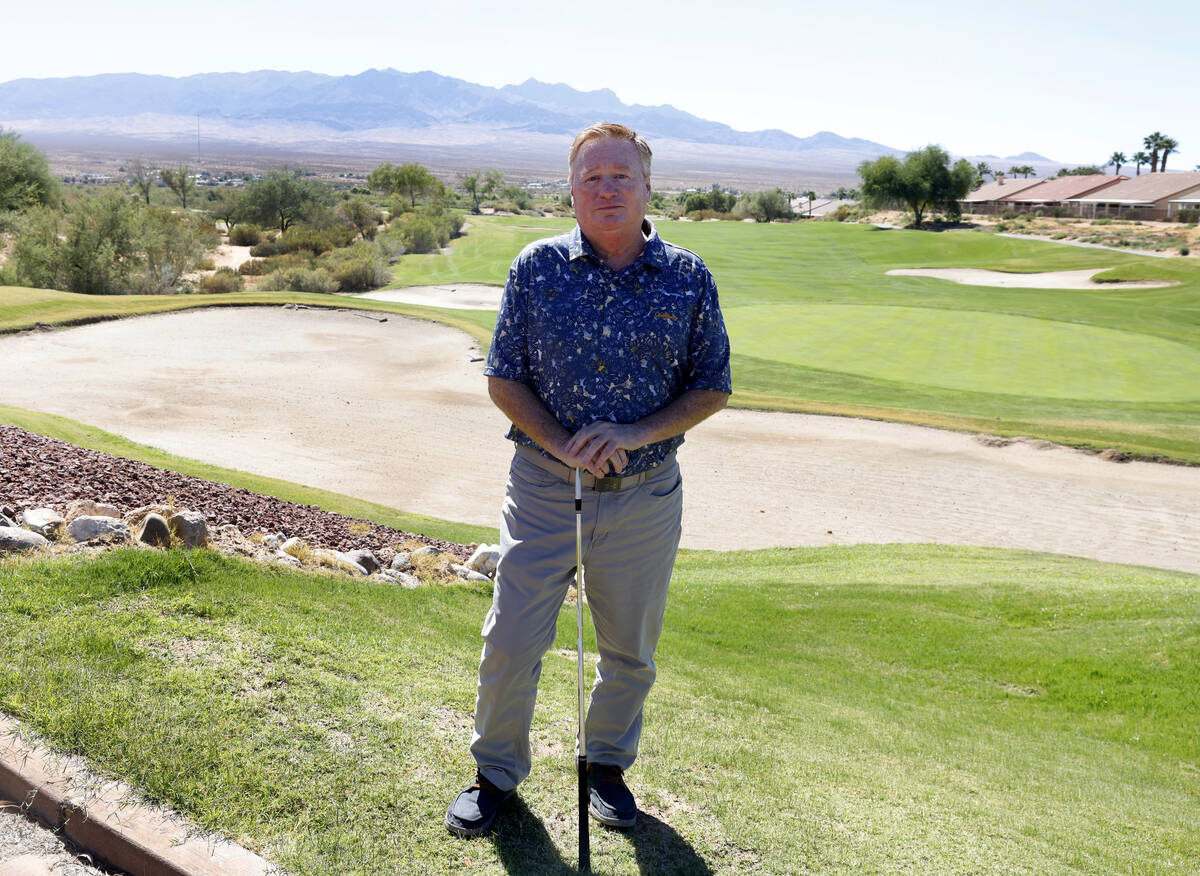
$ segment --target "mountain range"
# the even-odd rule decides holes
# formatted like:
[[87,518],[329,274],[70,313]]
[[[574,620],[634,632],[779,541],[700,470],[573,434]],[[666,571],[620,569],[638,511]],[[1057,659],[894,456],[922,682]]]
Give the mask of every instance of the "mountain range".
[[[435,73],[372,69],[346,76],[267,70],[245,73],[209,73],[178,77],[130,73],[42,79],[25,78],[0,83],[0,125],[14,129],[47,151],[87,156],[106,151],[112,156],[150,155],[169,160],[255,155],[270,160],[309,162],[320,158],[330,165],[367,166],[380,160],[420,161],[444,173],[490,165],[531,178],[561,178],[566,147],[575,131],[599,120],[620,121],[641,132],[655,145],[655,181],[680,185],[782,186],[792,190],[857,183],[856,167],[864,160],[904,152],[884,144],[824,131],[802,138],[778,129],[745,132],[667,105],[624,104],[611,89],[581,91],[564,84],[531,80],[499,89]],[[1015,158],[1048,161],[1030,152]]]

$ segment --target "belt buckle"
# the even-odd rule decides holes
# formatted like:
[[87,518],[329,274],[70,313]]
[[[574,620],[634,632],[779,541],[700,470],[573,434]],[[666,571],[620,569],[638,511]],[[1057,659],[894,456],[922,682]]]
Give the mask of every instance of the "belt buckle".
[[594,478],[592,488],[595,492],[608,492],[620,490],[623,479],[625,478],[613,477]]

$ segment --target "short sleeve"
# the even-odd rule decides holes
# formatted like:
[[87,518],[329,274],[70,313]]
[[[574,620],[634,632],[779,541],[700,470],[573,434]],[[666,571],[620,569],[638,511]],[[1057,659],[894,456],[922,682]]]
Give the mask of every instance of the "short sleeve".
[[487,375],[526,383],[528,379],[527,296],[527,287],[523,281],[522,258],[518,257],[510,268],[505,288],[503,293],[484,372]]
[[688,361],[684,381],[684,390],[702,389],[730,393],[732,389],[730,366],[730,345],[719,303],[715,279],[706,271],[704,288],[695,306],[688,349]]

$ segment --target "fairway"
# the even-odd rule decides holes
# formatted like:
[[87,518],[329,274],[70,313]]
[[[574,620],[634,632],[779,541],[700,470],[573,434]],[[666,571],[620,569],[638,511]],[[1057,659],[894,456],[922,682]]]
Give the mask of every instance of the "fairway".
[[1175,341],[1120,330],[1001,314],[894,306],[812,304],[729,307],[725,318],[732,336],[759,356],[787,364],[967,391],[1059,398],[1132,402],[1195,400],[1200,394],[1200,350]]

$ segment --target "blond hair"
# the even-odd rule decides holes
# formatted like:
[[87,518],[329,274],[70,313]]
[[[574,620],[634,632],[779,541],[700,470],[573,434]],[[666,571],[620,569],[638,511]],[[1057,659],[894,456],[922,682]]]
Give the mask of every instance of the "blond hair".
[[628,127],[617,123],[602,122],[592,125],[580,132],[574,139],[569,151],[568,164],[572,168],[579,152],[586,143],[601,138],[623,139],[632,142],[638,150],[644,176],[650,179],[652,151],[646,140]]

